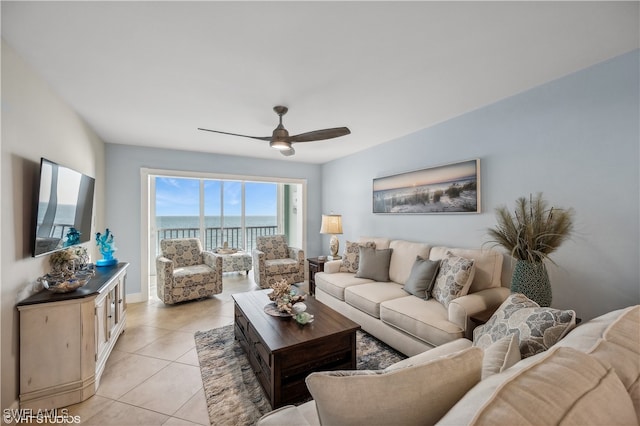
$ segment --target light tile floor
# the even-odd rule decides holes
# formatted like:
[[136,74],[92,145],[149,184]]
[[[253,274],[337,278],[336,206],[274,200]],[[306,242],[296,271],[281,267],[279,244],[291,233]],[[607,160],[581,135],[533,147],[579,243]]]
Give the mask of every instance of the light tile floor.
[[204,331],[233,323],[233,302],[230,294],[258,289],[251,274],[225,273],[223,277],[223,293],[206,299],[169,306],[155,298],[145,303],[127,304],[127,324],[125,333],[120,336],[109,358],[96,395],[81,403],[68,407],[70,415],[79,415],[83,425],[210,425],[194,339],[195,331]]

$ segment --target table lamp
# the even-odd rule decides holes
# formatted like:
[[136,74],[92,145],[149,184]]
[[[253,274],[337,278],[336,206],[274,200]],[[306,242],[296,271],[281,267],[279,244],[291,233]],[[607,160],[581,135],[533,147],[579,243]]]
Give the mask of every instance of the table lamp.
[[341,219],[341,215],[336,215],[333,214],[329,215],[322,215],[322,221],[320,233],[323,234],[331,234],[330,245],[330,256],[328,256],[328,260],[337,260],[342,258],[338,255],[339,245],[339,241],[336,235],[343,233]]

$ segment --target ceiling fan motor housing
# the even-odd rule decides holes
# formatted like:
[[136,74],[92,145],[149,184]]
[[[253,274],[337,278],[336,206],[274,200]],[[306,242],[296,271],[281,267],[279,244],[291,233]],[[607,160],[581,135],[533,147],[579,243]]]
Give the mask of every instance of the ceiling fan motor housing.
[[291,148],[291,144],[288,139],[289,137],[289,132],[284,128],[282,124],[279,124],[277,128],[272,132],[272,138],[270,142],[270,146],[274,148],[282,150],[286,150]]

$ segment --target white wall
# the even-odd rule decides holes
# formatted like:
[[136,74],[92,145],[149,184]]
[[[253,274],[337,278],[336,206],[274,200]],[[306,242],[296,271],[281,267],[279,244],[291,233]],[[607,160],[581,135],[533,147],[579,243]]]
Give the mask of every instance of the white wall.
[[[148,148],[106,143],[106,159],[108,180],[106,190],[106,209],[107,225],[116,237],[117,256],[120,261],[130,262],[127,280],[127,294],[137,294],[141,292],[141,262],[147,261],[141,258],[141,197],[140,172],[141,168],[176,170],[181,171],[298,179],[307,180],[307,237],[305,255],[318,255],[321,246],[320,235],[314,231],[320,229],[320,208],[321,188],[320,165],[212,154],[175,150]],[[149,285],[145,278],[144,285]]]
[[[635,51],[437,125],[345,158],[323,165],[323,210],[342,214],[344,234],[341,238],[341,245],[362,235],[379,235],[453,246],[480,247],[487,240],[486,229],[494,225],[494,209],[501,204],[512,206],[516,198],[541,191],[553,205],[575,208],[576,214],[576,234],[551,257],[559,267],[550,266],[554,307],[575,309],[580,317],[588,319],[613,309],[640,303],[639,244],[639,79],[639,52]],[[479,157],[481,161],[483,213],[459,215],[385,215],[372,213],[372,178]],[[329,242],[322,240],[326,251]]]
[[[1,408],[8,408],[17,401],[19,389],[18,360],[19,356],[18,312],[15,306],[20,292],[34,284],[37,277],[49,272],[48,256],[32,258],[30,251],[30,234],[34,191],[36,187],[40,158],[44,157],[96,178],[96,203],[94,207],[94,224],[101,226],[103,220],[104,168],[104,144],[85,124],[79,116],[65,104],[29,66],[3,41],[2,46],[2,137],[1,170],[2,174],[1,261],[1,309],[2,334],[0,339],[1,357]],[[91,243],[86,244],[95,259],[97,252]]]

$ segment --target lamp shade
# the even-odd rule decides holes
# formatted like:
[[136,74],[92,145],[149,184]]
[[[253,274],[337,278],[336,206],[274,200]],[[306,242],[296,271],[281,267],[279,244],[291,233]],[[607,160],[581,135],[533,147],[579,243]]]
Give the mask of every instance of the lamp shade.
[[322,222],[320,232],[322,234],[330,234],[334,235],[343,233],[342,226],[341,215],[322,215]]

